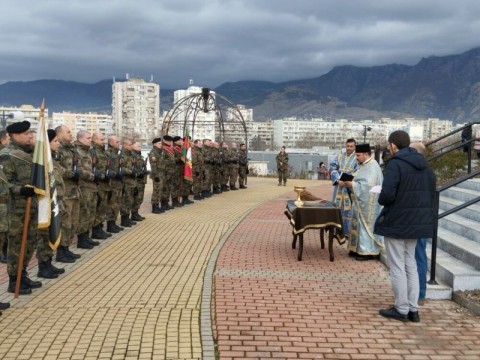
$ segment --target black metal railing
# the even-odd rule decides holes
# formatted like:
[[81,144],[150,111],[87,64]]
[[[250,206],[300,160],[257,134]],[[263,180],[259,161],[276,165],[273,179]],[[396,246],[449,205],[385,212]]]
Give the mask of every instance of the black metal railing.
[[435,144],[442,140],[450,137],[462,132],[466,129],[469,136],[462,136],[461,140],[447,145],[433,151],[434,155],[426,160],[430,161],[434,161],[451,152],[461,149],[467,153],[467,174],[451,181],[443,185],[437,187],[436,192],[434,206],[434,214],[437,214],[434,218],[434,234],[432,238],[430,277],[429,284],[437,284],[436,279],[436,265],[438,234],[438,224],[440,219],[463,209],[480,201],[480,196],[468,201],[449,210],[439,214],[440,195],[442,191],[444,191],[463,182],[480,175],[480,170],[472,171],[472,144],[476,141],[480,141],[480,138],[472,138],[472,125],[476,124],[480,124],[480,122],[472,122],[449,133],[425,144],[427,146]]

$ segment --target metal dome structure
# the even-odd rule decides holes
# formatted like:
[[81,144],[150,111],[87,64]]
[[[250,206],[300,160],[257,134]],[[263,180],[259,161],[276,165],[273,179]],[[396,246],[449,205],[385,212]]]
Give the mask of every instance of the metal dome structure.
[[233,141],[247,144],[248,135],[246,124],[239,107],[223,96],[210,90],[209,88],[201,88],[197,87],[195,93],[184,97],[174,103],[173,107],[165,116],[162,128],[162,135],[168,134],[173,135],[191,136],[192,139],[210,139],[218,142],[227,141]]

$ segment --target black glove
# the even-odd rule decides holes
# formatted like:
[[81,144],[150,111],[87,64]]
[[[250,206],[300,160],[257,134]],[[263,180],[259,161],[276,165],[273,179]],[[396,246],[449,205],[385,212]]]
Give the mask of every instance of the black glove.
[[154,181],[156,182],[160,182],[160,178],[158,177],[154,177]]
[[22,187],[20,190],[20,195],[27,197],[33,197],[35,194],[34,189],[31,187]]

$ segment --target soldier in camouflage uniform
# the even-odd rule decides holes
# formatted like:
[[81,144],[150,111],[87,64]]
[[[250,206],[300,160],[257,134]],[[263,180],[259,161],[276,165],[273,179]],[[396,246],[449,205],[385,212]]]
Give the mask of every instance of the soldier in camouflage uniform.
[[136,172],[137,174],[136,194],[134,198],[131,217],[131,220],[138,221],[142,221],[146,218],[139,214],[139,210],[142,203],[143,203],[146,183],[147,181],[147,164],[145,159],[143,159],[141,152],[141,143],[137,141],[132,146],[132,153],[135,159]]
[[224,191],[229,191],[230,189],[228,185],[227,184],[229,179],[229,175],[230,171],[229,172],[230,164],[230,157],[228,145],[225,141],[220,144],[219,153],[219,158],[221,162],[219,167],[220,171],[219,172],[220,174],[219,179],[220,177],[220,182],[221,190]]
[[151,197],[152,213],[157,214],[163,213],[164,211],[159,205],[160,201],[161,201],[164,182],[164,173],[162,151],[162,139],[159,137],[157,137],[152,140],[152,149],[149,154],[150,167],[151,167],[150,173],[150,177],[153,182],[153,188]]
[[[7,248],[8,244],[7,235],[7,231],[1,231],[0,229],[0,263],[7,263]],[[1,130],[0,133],[0,151],[6,146],[10,143],[10,138],[6,130]]]
[[204,199],[202,190],[203,188],[204,176],[205,168],[204,163],[204,159],[202,145],[202,141],[197,139],[193,143],[192,150],[191,148],[192,156],[192,175],[193,179],[192,188],[194,196],[194,200],[200,200]]
[[277,166],[278,182],[278,186],[281,186],[283,181],[283,186],[286,186],[286,184],[288,177],[288,162],[289,160],[288,155],[285,151],[285,146],[282,146],[280,152],[277,154],[276,159]]
[[239,161],[238,151],[237,148],[237,143],[233,142],[229,151],[229,158],[230,162],[229,173],[229,181],[230,189],[233,190],[238,190],[237,186],[236,188],[236,183],[238,179],[239,165],[238,161]]
[[212,151],[212,158],[214,166],[213,167],[212,183],[213,189],[213,194],[219,194],[222,192],[221,187],[220,180],[221,182],[221,170],[222,160],[220,156],[220,144],[217,142],[213,142]]
[[202,189],[202,195],[204,198],[212,196],[212,178],[214,171],[214,161],[212,157],[212,143],[210,139],[204,139],[203,142],[202,152],[204,160],[204,179]]
[[7,254],[8,258],[7,271],[9,278],[8,292],[14,293],[17,277],[18,263],[24,223],[27,198],[32,197],[30,215],[30,220],[27,229],[27,237],[23,268],[21,273],[20,288],[19,295],[31,294],[33,288],[41,287],[42,283],[38,281],[32,281],[28,276],[26,269],[33,255],[37,239],[37,217],[38,205],[36,196],[33,188],[25,186],[31,182],[32,160],[31,146],[29,145],[30,135],[29,133],[30,123],[27,121],[13,123],[6,128],[11,138],[10,144],[0,151],[0,169],[2,169],[9,184],[11,185],[10,192],[12,202],[11,221],[8,233],[8,245]]
[[173,207],[168,204],[170,196],[173,199],[176,195],[176,185],[178,185],[177,176],[178,172],[174,149],[172,148],[172,144],[173,138],[167,134],[163,138],[162,153],[162,157],[164,161],[164,170],[165,168],[164,176],[165,180],[163,190],[163,197],[161,201],[162,209],[165,210],[173,209]]
[[185,205],[179,201],[182,196],[183,190],[183,181],[184,163],[182,160],[182,139],[178,136],[173,136],[173,148],[175,156],[176,166],[175,164],[176,170],[176,174],[174,178],[175,196],[172,196],[172,207],[180,207]]
[[120,211],[121,215],[121,226],[130,227],[136,225],[136,221],[130,220],[130,215],[136,193],[137,177],[136,160],[132,153],[132,141],[129,139],[124,139],[122,145],[122,149],[120,157],[124,167],[125,174],[123,178],[123,194],[121,207]]
[[[5,235],[5,242],[6,240],[10,224],[10,215],[11,209],[10,190],[11,186],[8,181],[2,169],[0,169],[0,233]],[[0,302],[0,315],[2,310],[8,309],[10,307],[10,303],[6,303]]]
[[[36,254],[38,261],[38,277],[50,279],[57,278],[59,274],[63,274],[65,270],[61,268],[58,268],[52,265],[53,251],[50,246],[50,239],[49,228],[45,229],[39,229],[38,232],[39,237]],[[47,131],[48,135],[48,139],[52,155],[52,161],[54,166],[53,173],[55,180],[55,185],[57,202],[60,212],[61,217],[65,215],[65,205],[63,200],[64,192],[64,187],[63,176],[64,168],[59,164],[58,157],[58,150],[60,147],[60,143],[54,130],[50,129]]]
[[[186,138],[183,139],[179,137],[174,137],[174,147],[178,173],[178,184],[177,186],[178,206],[188,205],[194,203],[189,198],[191,186],[190,182],[184,179],[185,165],[186,160],[183,154],[183,148]],[[180,197],[183,200],[180,204]],[[190,137],[188,140],[188,145],[190,142]]]
[[78,162],[78,155],[73,144],[73,139],[71,131],[67,126],[61,125],[55,129],[58,141],[60,142],[60,147],[55,155],[58,159],[58,164],[63,168],[62,177],[64,185],[64,195],[63,200],[65,207],[65,211],[61,214],[62,226],[62,234],[60,246],[57,248],[56,257],[56,262],[73,263],[81,256],[72,252],[69,248],[77,231],[79,223],[79,218],[80,204],[79,200],[80,196],[79,187],[79,176],[80,166]]
[[117,136],[112,135],[108,139],[107,153],[109,157],[110,167],[110,171],[109,173],[111,190],[108,195],[108,209],[106,217],[107,221],[107,231],[111,233],[118,233],[125,229],[122,227],[117,225],[116,222],[119,214],[122,201],[123,185],[123,180],[124,169],[119,152],[120,140]]
[[244,189],[248,188],[245,185],[248,173],[248,162],[246,146],[245,144],[241,144],[240,146],[240,150],[238,155],[239,159],[239,187],[240,189]]
[[105,148],[105,138],[103,134],[97,132],[92,135],[92,158],[95,159],[94,164],[94,174],[98,187],[96,213],[93,223],[92,234],[92,239],[106,239],[112,236],[112,234],[103,230],[104,221],[106,220],[107,212],[109,211],[108,204],[108,195],[111,189],[110,180],[110,160]]
[[93,227],[96,215],[96,210],[98,198],[98,193],[97,178],[94,173],[94,167],[96,160],[93,156],[91,149],[92,140],[92,136],[88,131],[82,130],[77,133],[77,139],[75,147],[79,157],[79,163],[81,168],[79,172],[79,186],[81,194],[80,201],[80,215],[79,226],[77,232],[78,239],[77,248],[91,249],[94,246],[98,246],[100,243],[90,238],[90,231]]

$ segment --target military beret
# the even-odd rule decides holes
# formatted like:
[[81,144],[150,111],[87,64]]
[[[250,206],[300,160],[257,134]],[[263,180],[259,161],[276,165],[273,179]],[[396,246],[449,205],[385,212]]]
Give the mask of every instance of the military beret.
[[168,135],[164,135],[163,138],[163,140],[168,141],[172,141],[173,139],[172,137]]
[[160,142],[162,139],[159,137],[157,137],[152,140],[152,144],[154,144]]
[[181,139],[181,137],[179,136],[174,136],[172,140],[174,141],[172,142],[175,142]]
[[50,143],[56,136],[56,134],[55,130],[51,129],[47,129],[48,139]]
[[6,129],[8,133],[19,134],[29,130],[30,126],[31,125],[29,121],[25,120],[21,122],[16,122],[9,125],[8,125]]
[[356,147],[355,151],[358,153],[370,153],[371,151],[371,149],[370,144],[357,144]]

